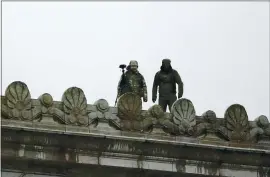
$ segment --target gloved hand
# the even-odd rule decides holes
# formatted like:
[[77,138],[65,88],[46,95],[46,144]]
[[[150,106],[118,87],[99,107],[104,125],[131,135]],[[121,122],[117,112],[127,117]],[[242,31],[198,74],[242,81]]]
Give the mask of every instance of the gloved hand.
[[178,87],[178,99],[182,97],[183,95],[183,84],[182,82],[182,87]]
[[147,93],[144,93],[143,100],[145,102],[149,101],[148,100],[147,97]]
[[147,97],[144,97],[143,100],[145,102],[149,101],[148,100]]
[[156,101],[156,96],[153,96],[152,99],[153,103],[157,102]]

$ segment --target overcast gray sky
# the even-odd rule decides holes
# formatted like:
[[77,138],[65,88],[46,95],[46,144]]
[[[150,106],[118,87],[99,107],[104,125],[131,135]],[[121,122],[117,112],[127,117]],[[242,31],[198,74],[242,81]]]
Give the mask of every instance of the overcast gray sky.
[[200,115],[209,109],[215,111],[218,117],[223,117],[226,109],[232,104],[237,103],[241,104],[246,108],[250,121],[262,114],[269,118],[269,2],[105,2],[3,2],[3,34],[2,83],[3,95],[6,88],[12,81],[19,80],[25,82],[29,87],[32,98],[38,98],[42,93],[49,92],[55,100],[61,100],[62,95],[66,89],[72,86],[76,86],[83,89],[89,104],[93,104],[98,99],[105,98],[112,107],[115,101],[117,86],[121,73],[118,66],[123,63],[128,64],[130,60],[137,60],[139,64],[139,70],[145,78],[149,94],[147,103],[143,103],[143,108],[147,109],[152,105],[151,96],[154,75],[159,70],[162,58],[170,58],[174,69],[178,71],[184,83],[184,92],[183,97],[191,100],[195,106],[196,114]]

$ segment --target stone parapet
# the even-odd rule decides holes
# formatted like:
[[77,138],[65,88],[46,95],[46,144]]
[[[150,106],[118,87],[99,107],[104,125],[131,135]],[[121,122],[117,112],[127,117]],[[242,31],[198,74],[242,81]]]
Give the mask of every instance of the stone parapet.
[[37,99],[31,99],[30,92],[26,84],[22,82],[18,81],[10,84],[6,90],[5,96],[1,96],[1,115],[2,119],[17,120],[25,121],[27,125],[32,122],[34,126],[47,125],[48,128],[58,130],[76,129],[76,131],[88,132],[92,130],[109,131],[107,132],[118,130],[122,133],[131,132],[136,132],[145,133],[140,136],[150,136],[163,135],[168,138],[177,137],[192,137],[199,141],[212,142],[218,142],[222,144],[260,143],[265,144],[269,141],[270,133],[270,124],[268,118],[262,115],[253,121],[249,121],[247,113],[244,107],[239,104],[233,104],[225,111],[224,118],[217,118],[214,111],[208,110],[202,116],[196,115],[195,108],[190,100],[183,98],[176,101],[172,107],[171,113],[164,113],[159,105],[154,105],[147,110],[142,110],[142,102],[140,97],[132,93],[128,93],[121,96],[118,101],[117,107],[110,107],[107,101],[103,99],[98,100],[92,104],[87,104],[87,100],[82,89],[75,87],[71,87],[64,92],[61,102],[53,100],[52,96],[47,93],[43,94]]
[[[249,121],[245,108],[239,104],[230,105],[226,111],[223,118],[217,118],[214,112],[209,110],[202,115],[196,115],[195,108],[190,100],[183,98],[178,100],[173,104],[171,113],[164,113],[158,105],[154,105],[147,110],[142,110],[142,103],[140,97],[132,93],[127,93],[121,96],[116,107],[111,107],[105,99],[98,100],[92,104],[88,104],[84,93],[80,88],[72,87],[65,91],[61,101],[54,101],[51,95],[46,92],[37,99],[32,99],[27,85],[18,81],[10,84],[6,90],[5,95],[1,97],[1,107],[2,151],[1,156],[4,169],[32,170],[47,173],[53,169],[63,169],[53,173],[58,174],[70,174],[84,176],[80,171],[84,171],[93,176],[102,176],[103,171],[98,169],[114,170],[122,169],[108,176],[130,176],[134,175],[151,176],[163,174],[173,176],[180,174],[184,176],[205,176],[270,177],[270,125],[267,117],[262,115],[253,121]],[[33,166],[25,166],[25,163],[38,164]],[[15,159],[18,165],[11,164]],[[69,168],[74,168],[74,171],[70,172]]]

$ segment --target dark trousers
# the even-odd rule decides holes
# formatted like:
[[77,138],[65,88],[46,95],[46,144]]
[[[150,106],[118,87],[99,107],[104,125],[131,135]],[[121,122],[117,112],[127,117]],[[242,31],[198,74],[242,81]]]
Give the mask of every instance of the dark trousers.
[[173,104],[177,99],[176,95],[170,95],[166,96],[160,96],[159,99],[159,104],[162,108],[165,113],[166,111],[167,106],[169,107],[169,111],[171,111],[171,108]]

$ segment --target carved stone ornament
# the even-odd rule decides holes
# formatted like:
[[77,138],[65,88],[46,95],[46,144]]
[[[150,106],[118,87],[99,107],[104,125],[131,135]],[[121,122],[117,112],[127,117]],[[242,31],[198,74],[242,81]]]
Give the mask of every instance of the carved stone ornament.
[[6,100],[6,105],[2,104],[2,113],[8,116],[5,117],[9,118],[23,120],[32,120],[33,116],[32,118],[31,104],[32,106],[31,97],[31,96],[28,88],[26,84],[22,82],[18,81],[15,81],[8,86],[5,92]]
[[251,126],[250,134],[251,140],[255,141],[256,142],[264,137],[270,137],[270,125],[269,121],[267,117],[263,115],[261,115],[252,122],[250,122],[250,128]]
[[84,93],[82,90],[82,89],[75,87],[71,87],[64,92],[62,99],[63,104],[63,108],[65,115],[65,122],[69,124],[82,125],[88,125],[87,105],[87,101]]
[[53,100],[52,96],[48,93],[46,93],[42,94],[39,98],[39,99],[43,106],[47,108],[52,106],[53,102]]
[[154,105],[148,109],[148,116],[152,117],[153,119],[154,126],[161,128],[164,132],[165,133],[177,135],[180,134],[180,131],[178,126],[171,121],[170,116],[171,115],[167,116],[160,105],[154,104],[156,105]]
[[140,96],[134,93],[129,92],[122,95],[119,99],[118,104],[117,102],[118,112],[118,117],[123,120],[139,120],[142,108],[142,102]]
[[105,99],[98,99],[94,104],[95,109],[88,114],[90,120],[89,124],[90,124],[96,120],[102,121],[105,122],[109,122],[114,124],[114,127],[120,128],[119,119],[115,114],[112,114],[112,111],[108,103]]
[[156,105],[151,106],[148,110],[148,114],[149,113],[151,117],[153,117],[157,119],[160,119],[164,117],[164,113],[165,114],[160,105],[154,104]]
[[93,125],[94,129],[109,131],[114,130],[144,132],[155,134],[162,134],[195,136],[201,140],[199,142],[217,140],[227,140],[229,144],[234,144],[234,142],[243,142],[248,143],[252,142],[262,144],[269,144],[270,136],[270,125],[269,120],[266,116],[262,115],[257,118],[253,121],[248,121],[248,116],[244,107],[239,104],[232,104],[225,112],[224,119],[217,119],[216,115],[214,111],[209,110],[203,114],[201,119],[196,116],[194,106],[190,100],[183,98],[176,100],[171,107],[171,113],[165,113],[160,105],[154,105],[147,110],[142,110],[142,103],[141,96],[133,92],[126,93],[119,97],[117,107],[110,107],[108,103],[105,99],[99,99],[92,105],[87,105],[87,101],[84,93],[81,88],[74,87],[68,88],[64,93],[62,97],[62,102],[56,102],[50,94],[46,93],[43,94],[37,99],[32,100],[29,89],[26,84],[20,81],[14,81],[5,89],[5,96],[1,96],[1,117],[4,119],[12,119],[26,121],[30,121],[37,125],[36,123],[52,123],[54,127],[55,122],[62,124],[70,124],[80,126],[84,126]]
[[217,121],[217,118],[215,112],[211,110],[207,110],[202,116],[202,122],[197,124],[196,127],[196,136],[199,136],[199,138],[204,139],[215,141],[217,141],[225,138],[226,140],[226,134],[225,136],[222,130],[223,126],[222,128]]
[[225,125],[228,130],[228,137],[231,141],[235,141],[239,142],[249,140],[249,125],[247,112],[243,106],[238,104],[233,104],[235,105],[232,105],[226,110],[225,115]]
[[194,127],[196,124],[196,118],[195,120],[196,115],[194,107],[191,101],[187,99],[183,98],[181,99],[179,99],[173,103],[171,110],[171,113],[173,117],[173,121],[177,124],[181,132],[185,133],[189,135],[193,135],[194,131]]
[[139,131],[146,131],[153,124],[151,118],[148,118],[144,116],[141,116],[142,108],[142,102],[140,96],[135,93],[129,92],[120,96],[117,106],[118,110],[118,115],[117,115],[121,120],[121,128],[122,130]]
[[104,119],[111,119],[112,115],[112,111],[111,113],[110,108],[108,102],[104,99],[99,99],[99,100],[94,103],[94,104],[96,107],[96,111],[91,112],[89,115],[90,119],[97,119],[95,118]]
[[62,124],[65,124],[65,120],[64,113],[63,111],[53,106],[53,100],[52,96],[48,93],[43,93],[39,98],[41,105],[41,111],[42,115],[46,116],[47,118],[47,115],[52,117],[54,121],[58,122]]

